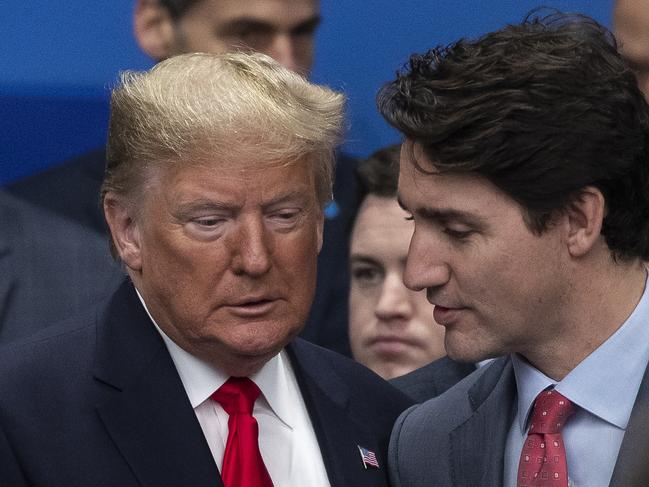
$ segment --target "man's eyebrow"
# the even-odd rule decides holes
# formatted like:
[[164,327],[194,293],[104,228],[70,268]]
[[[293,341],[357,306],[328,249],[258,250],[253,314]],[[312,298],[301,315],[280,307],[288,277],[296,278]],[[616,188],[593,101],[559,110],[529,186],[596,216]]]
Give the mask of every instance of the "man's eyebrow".
[[[232,35],[242,30],[273,32],[278,30],[274,24],[254,17],[243,16],[234,19],[224,24],[220,30],[220,35]],[[290,28],[290,33],[295,33],[308,32],[316,29],[322,21],[320,15],[315,15]]]
[[272,24],[254,18],[240,17],[228,22],[224,24],[218,29],[218,33],[225,36],[238,34],[241,31],[251,30],[252,31],[260,31],[271,32],[275,30]]
[[[177,208],[176,213],[180,215],[189,215],[193,213],[204,211],[236,211],[240,209],[238,205],[224,201],[220,201],[213,199],[201,199],[179,204]],[[301,204],[308,199],[307,193],[298,189],[277,196],[263,203],[262,207],[267,208],[289,202],[296,202]]]
[[298,189],[282,194],[278,195],[270,200],[264,202],[262,206],[266,208],[274,206],[288,202],[297,202],[302,203],[308,200],[308,190],[302,190]]
[[427,220],[433,221],[446,222],[451,221],[460,222],[475,226],[480,226],[482,223],[482,219],[478,216],[472,213],[454,209],[438,209],[422,207],[412,210],[406,207],[402,200],[398,196],[397,201],[400,207],[405,211],[412,214],[415,214]]
[[206,211],[230,211],[237,208],[235,206],[227,203],[213,200],[201,199],[203,200],[198,200],[180,204],[175,211],[176,214],[182,216],[189,216],[195,213]]
[[424,207],[416,208],[413,213],[427,220],[445,222],[453,221],[465,223],[471,225],[480,225],[482,219],[478,216],[472,213],[454,209],[436,209]]
[[382,267],[380,263],[374,258],[370,256],[366,255],[362,253],[358,253],[350,252],[350,263],[353,264],[357,263],[366,264],[372,265],[378,267]]
[[296,34],[312,32],[316,30],[319,26],[322,20],[319,15],[315,15],[307,19],[302,22],[291,28],[291,33]]

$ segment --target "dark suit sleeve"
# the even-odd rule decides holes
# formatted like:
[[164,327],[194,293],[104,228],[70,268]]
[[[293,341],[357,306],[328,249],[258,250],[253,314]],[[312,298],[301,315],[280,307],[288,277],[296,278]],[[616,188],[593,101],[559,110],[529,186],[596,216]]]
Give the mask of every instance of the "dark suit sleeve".
[[4,486],[19,487],[27,487],[28,485],[27,481],[21,469],[13,451],[3,430],[0,426],[0,485]]

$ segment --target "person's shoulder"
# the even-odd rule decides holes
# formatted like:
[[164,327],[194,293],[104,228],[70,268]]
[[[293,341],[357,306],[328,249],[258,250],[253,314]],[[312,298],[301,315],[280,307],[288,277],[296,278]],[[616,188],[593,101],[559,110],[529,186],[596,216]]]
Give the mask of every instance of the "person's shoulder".
[[415,430],[425,425],[439,432],[446,433],[465,421],[473,412],[477,405],[472,403],[471,392],[480,387],[492,388],[494,384],[502,374],[509,361],[508,357],[503,357],[494,360],[485,366],[479,368],[440,395],[430,399],[406,411],[400,420],[403,425],[410,426]]
[[394,378],[390,382],[395,386],[419,402],[438,396],[450,388],[458,382],[476,370],[475,364],[469,363],[463,363],[450,359],[447,355],[422,367],[402,376]]
[[87,368],[92,360],[90,357],[96,341],[96,332],[97,308],[93,307],[85,310],[74,317],[48,326],[30,336],[0,345],[0,391],[29,391],[31,385],[41,382],[57,381],[57,377],[69,377],[76,371]]
[[44,171],[7,185],[3,190],[15,199],[26,204],[20,209],[24,212],[44,210],[49,213],[76,221],[84,225],[91,225],[100,228],[102,223],[98,222],[100,213],[99,208],[99,192],[103,178],[105,162],[105,150],[101,148],[87,153],[80,156],[55,165]]
[[74,184],[81,179],[94,179],[100,183],[103,177],[105,162],[105,151],[102,147],[67,160],[62,161],[45,170],[7,185],[6,190],[17,197],[24,199],[36,198],[38,195],[54,191],[59,192],[64,188]]

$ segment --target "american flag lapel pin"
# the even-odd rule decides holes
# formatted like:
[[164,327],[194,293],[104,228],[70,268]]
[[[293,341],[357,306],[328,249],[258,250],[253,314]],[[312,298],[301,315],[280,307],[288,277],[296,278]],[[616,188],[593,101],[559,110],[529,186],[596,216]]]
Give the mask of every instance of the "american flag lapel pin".
[[380,468],[375,453],[359,445],[357,445],[361,456],[364,467],[366,470],[369,466],[375,468]]

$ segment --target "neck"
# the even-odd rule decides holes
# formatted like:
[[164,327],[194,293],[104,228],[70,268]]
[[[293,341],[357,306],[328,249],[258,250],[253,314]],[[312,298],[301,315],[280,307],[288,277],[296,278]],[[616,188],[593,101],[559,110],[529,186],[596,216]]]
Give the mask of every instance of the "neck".
[[[559,314],[559,322],[547,325],[555,338],[521,353],[532,365],[549,377],[557,381],[561,380],[581,362],[614,334],[624,323],[635,309],[643,294],[647,277],[647,272],[643,262],[616,263],[611,261],[604,268],[594,271],[573,273],[574,279],[569,294],[564,302],[565,310]],[[538,326],[546,326],[543,322]]]

